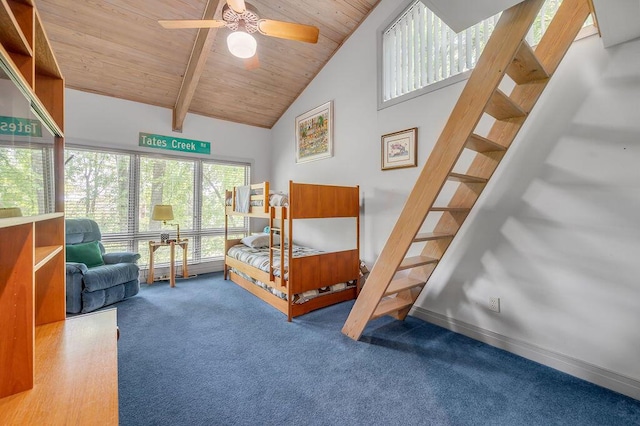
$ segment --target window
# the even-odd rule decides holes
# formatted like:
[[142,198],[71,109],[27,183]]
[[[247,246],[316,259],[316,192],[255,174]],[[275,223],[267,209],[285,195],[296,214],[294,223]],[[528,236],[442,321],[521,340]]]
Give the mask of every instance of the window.
[[19,207],[23,216],[35,215],[54,212],[53,185],[52,150],[50,146],[28,145],[15,146],[1,144],[0,149],[0,207]]
[[[203,258],[219,257],[224,255],[224,236],[219,234],[218,230],[224,227],[225,190],[237,186],[243,185],[248,182],[247,169],[236,165],[208,162],[203,162],[202,175],[202,226],[201,253]],[[229,216],[228,230],[238,237],[243,236],[249,221],[243,216]]]
[[[390,101],[432,85],[436,88],[447,83],[454,83],[463,79],[466,72],[474,68],[501,14],[491,17],[462,32],[456,34],[439,18],[420,1],[415,1],[394,21],[381,32],[381,57],[382,61],[381,78],[381,106]],[[539,43],[545,30],[563,0],[546,0],[526,39],[529,44],[533,46]],[[584,25],[592,25],[591,17]]]
[[188,160],[178,160],[140,156],[140,188],[138,217],[140,231],[151,231],[155,234],[159,234],[163,226],[161,222],[151,220],[153,206],[159,204],[167,204],[172,206],[174,216],[182,229],[181,233],[186,235],[186,231],[194,228],[194,184],[195,162]]
[[[141,254],[141,264],[145,265],[149,258],[148,240],[159,240],[160,232],[170,232],[175,235],[175,226],[150,219],[155,204],[168,204],[172,206],[175,220],[170,222],[179,224],[181,238],[189,238],[187,258],[191,264],[224,256],[224,206],[225,190],[249,182],[249,165],[215,162],[199,159],[160,157],[151,155],[112,151],[96,151],[83,148],[66,149],[65,183],[66,217],[88,217],[94,219],[100,227],[104,245],[110,251],[135,251]],[[245,235],[248,229],[248,222],[243,216],[229,223],[233,235]],[[155,262],[160,263],[169,262],[169,250],[161,250],[156,253]]]
[[108,152],[98,152],[76,149],[66,149],[65,154],[65,215],[70,218],[86,217],[94,219],[98,223],[103,234],[130,235],[134,229],[134,224],[129,213],[131,178],[130,180],[131,155]]

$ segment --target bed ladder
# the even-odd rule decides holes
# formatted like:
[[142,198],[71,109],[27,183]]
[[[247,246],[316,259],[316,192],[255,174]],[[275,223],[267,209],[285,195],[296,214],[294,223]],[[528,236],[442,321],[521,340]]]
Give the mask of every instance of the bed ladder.
[[[281,286],[286,284],[286,280],[283,279],[284,272],[281,268],[281,274],[278,278],[274,273],[274,257],[276,252],[279,253],[281,260],[281,265],[284,265],[285,256],[287,255],[286,250],[283,251],[285,234],[285,221],[287,218],[287,209],[282,207],[269,206],[269,280]],[[274,241],[277,235],[281,243],[277,246]],[[268,204],[268,195],[264,202]]]
[[[341,332],[357,341],[370,320],[387,315],[403,321],[416,300],[512,142],[565,54],[591,12],[588,0],[564,0],[534,52],[524,39],[545,0],[526,0],[504,11],[425,165],[422,170],[390,235],[352,309]],[[433,205],[447,180],[457,182],[457,189],[446,206]],[[454,168],[464,149],[475,151],[475,156],[466,173],[454,173]],[[496,119],[486,138],[473,132],[484,113]],[[422,233],[421,229],[429,212],[437,212],[441,217],[431,232]],[[508,96],[498,88],[506,72],[516,85]],[[406,257],[412,244],[424,244],[419,256]]]

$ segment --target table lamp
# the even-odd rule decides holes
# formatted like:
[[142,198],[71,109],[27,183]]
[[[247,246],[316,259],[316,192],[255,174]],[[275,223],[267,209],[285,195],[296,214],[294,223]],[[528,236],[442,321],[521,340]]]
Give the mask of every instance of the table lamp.
[[[154,205],[152,215],[152,220],[161,221],[167,226],[167,221],[170,221],[174,219],[173,211],[171,205]],[[169,225],[177,227],[177,241],[180,241],[180,229],[178,223],[169,223]]]

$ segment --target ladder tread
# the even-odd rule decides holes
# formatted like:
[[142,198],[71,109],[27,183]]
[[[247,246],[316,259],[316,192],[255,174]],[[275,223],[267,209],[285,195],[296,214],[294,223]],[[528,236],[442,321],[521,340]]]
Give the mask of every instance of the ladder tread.
[[470,211],[470,208],[466,207],[433,207],[429,210],[431,211],[438,212],[453,212],[451,213],[460,212],[466,212]]
[[487,152],[506,151],[507,148],[488,139],[484,137],[480,136],[476,134],[472,134],[466,142],[465,147],[476,152],[483,153]]
[[498,120],[505,120],[513,118],[526,116],[525,111],[503,92],[499,89],[496,89],[490,99],[485,109],[485,112]]
[[385,292],[385,296],[397,293],[401,291],[424,285],[425,285],[425,281],[409,277],[401,277],[391,281],[386,291]]
[[382,299],[375,310],[370,319],[374,319],[391,313],[409,307],[413,305],[413,301],[411,301],[397,297]]
[[460,182],[465,183],[487,183],[489,179],[469,175],[451,172],[448,177],[448,180]]
[[419,256],[408,257],[403,260],[397,269],[398,271],[412,268],[429,264],[438,262],[438,259],[426,256],[419,255]]
[[428,241],[442,239],[451,238],[455,237],[453,233],[439,232],[429,232],[427,233],[423,233],[417,234],[413,241],[416,242]]
[[513,79],[516,84],[526,84],[535,81],[547,79],[550,77],[549,73],[546,71],[531,47],[525,40],[520,46],[512,62],[506,70],[507,74]]

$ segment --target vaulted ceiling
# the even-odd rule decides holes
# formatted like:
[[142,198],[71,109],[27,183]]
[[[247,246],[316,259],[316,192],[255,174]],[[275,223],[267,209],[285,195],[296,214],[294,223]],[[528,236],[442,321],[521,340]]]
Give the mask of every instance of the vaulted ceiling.
[[[202,19],[208,4],[210,11],[218,17],[225,0],[115,0],[39,0],[37,6],[66,82],[66,87],[173,109],[180,104],[193,113],[270,129],[346,39],[380,0],[250,0],[261,18],[312,25],[319,27],[320,33],[317,45],[256,34],[259,68],[247,70],[243,61],[229,54],[226,44],[227,28],[212,29],[197,42],[198,29],[165,29],[157,23],[162,19]],[[202,46],[201,70],[194,66],[187,72],[194,45]],[[192,95],[188,102],[178,101],[183,81],[187,84],[180,97]],[[199,79],[192,79],[194,68]]]
[[[209,30],[208,35],[196,29],[165,29],[157,23],[162,19],[202,19],[206,10],[217,19],[226,0],[38,0],[37,6],[68,87],[76,89],[174,109],[174,125],[176,115],[183,120],[187,110],[193,113],[270,129],[346,39],[366,17],[380,0],[250,0],[261,18],[313,25],[320,29],[318,44],[313,44],[257,35],[259,68],[246,70],[244,61],[229,54],[226,44],[227,28]],[[609,0],[594,0],[606,47],[640,36],[639,0],[616,0],[615,6]],[[430,7],[463,15],[473,13],[464,8],[465,0],[424,0]],[[487,8],[518,1],[510,0],[487,0],[482,4]],[[200,61],[190,60],[195,45],[201,49]]]

